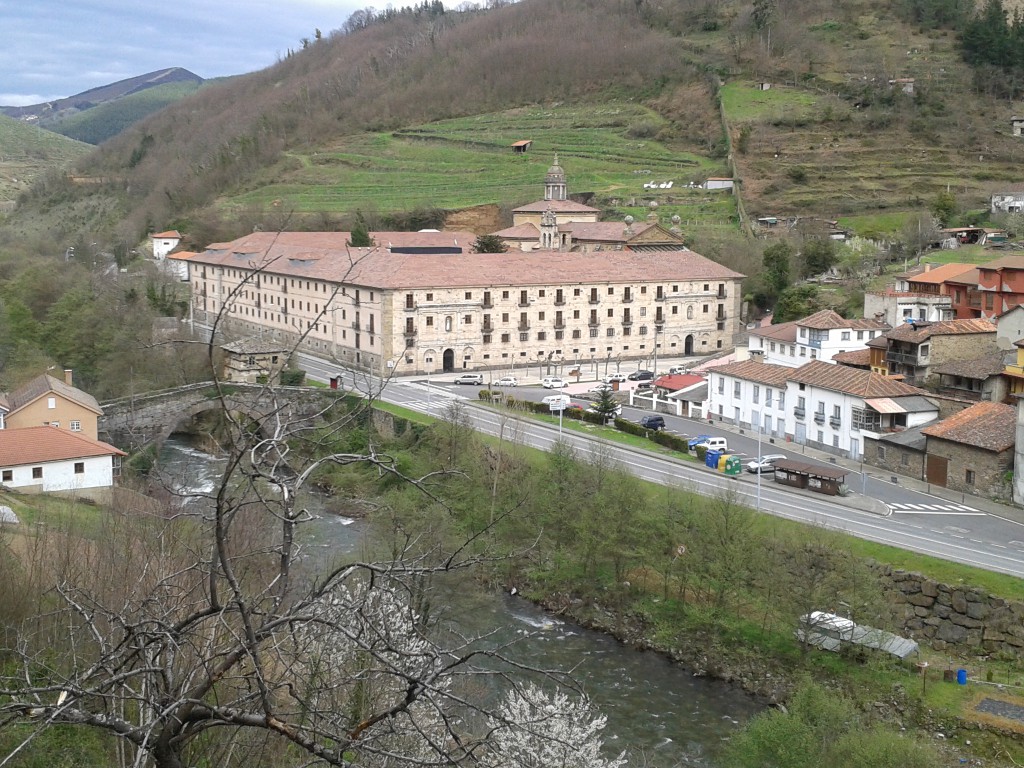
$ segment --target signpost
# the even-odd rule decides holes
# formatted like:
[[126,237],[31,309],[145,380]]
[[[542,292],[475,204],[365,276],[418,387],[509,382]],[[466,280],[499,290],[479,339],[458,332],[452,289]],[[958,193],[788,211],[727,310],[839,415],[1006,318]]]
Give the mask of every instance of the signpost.
[[557,400],[552,400],[549,404],[549,412],[553,413],[557,411],[559,422],[559,441],[562,437],[562,432],[563,412],[567,405],[566,400],[560,398]]

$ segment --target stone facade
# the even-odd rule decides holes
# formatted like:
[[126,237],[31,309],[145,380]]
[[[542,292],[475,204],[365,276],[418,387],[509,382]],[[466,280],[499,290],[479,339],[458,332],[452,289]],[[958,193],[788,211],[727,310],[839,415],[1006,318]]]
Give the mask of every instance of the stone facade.
[[1003,654],[1018,658],[1024,657],[1024,603],[999,598],[973,587],[955,587],[933,581],[920,574],[883,567],[881,572],[891,586],[890,597],[901,613],[903,633],[923,644],[927,643],[934,649],[966,654]]
[[948,489],[997,499],[1006,497],[1010,490],[1010,485],[1006,480],[1006,473],[1013,468],[1014,449],[995,452],[929,436],[927,440],[927,450],[929,454],[945,458],[948,466],[946,485]]
[[865,438],[864,443],[864,459],[865,463],[878,467],[890,473],[920,479],[924,479],[925,463],[925,452],[916,449],[870,438]]

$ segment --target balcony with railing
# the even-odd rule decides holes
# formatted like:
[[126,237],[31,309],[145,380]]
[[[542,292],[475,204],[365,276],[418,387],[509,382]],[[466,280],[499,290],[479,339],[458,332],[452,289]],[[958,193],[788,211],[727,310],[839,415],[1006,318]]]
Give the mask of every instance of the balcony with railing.
[[530,328],[530,323],[527,321],[520,321],[518,324],[518,330],[521,332],[528,331]]
[[891,363],[915,366],[927,365],[928,361],[927,357],[923,357],[916,353],[907,353],[891,351],[886,351],[886,362]]
[[588,302],[589,304],[594,305],[600,304],[600,297],[595,295],[590,295]]
[[564,320],[556,319],[553,325],[554,329],[563,329],[567,326]]
[[793,411],[795,418],[802,420],[806,417],[806,410],[804,407],[796,406]]
[[829,417],[829,424],[831,428],[837,429],[841,427],[842,421],[840,417],[834,416]]
[[494,326],[492,323],[486,322],[482,324],[481,331],[483,333],[494,333]]
[[814,413],[814,419],[815,423],[819,425],[823,425],[826,417],[824,412],[819,411]]

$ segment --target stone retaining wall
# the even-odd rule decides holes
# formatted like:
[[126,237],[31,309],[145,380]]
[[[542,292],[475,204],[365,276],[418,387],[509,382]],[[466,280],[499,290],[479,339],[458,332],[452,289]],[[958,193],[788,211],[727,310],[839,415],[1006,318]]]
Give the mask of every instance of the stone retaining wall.
[[902,621],[904,634],[937,650],[974,654],[998,654],[1024,658],[1024,602],[1003,599],[989,594],[983,590],[968,586],[952,586],[934,581],[920,574],[883,567],[881,573],[891,585],[891,595]]

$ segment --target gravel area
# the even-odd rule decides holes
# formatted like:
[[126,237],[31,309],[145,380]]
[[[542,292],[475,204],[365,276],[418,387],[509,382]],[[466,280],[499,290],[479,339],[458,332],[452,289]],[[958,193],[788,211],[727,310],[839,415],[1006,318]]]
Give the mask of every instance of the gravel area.
[[990,714],[1024,723],[1024,704],[1017,704],[989,698],[985,698],[975,707],[975,711]]

